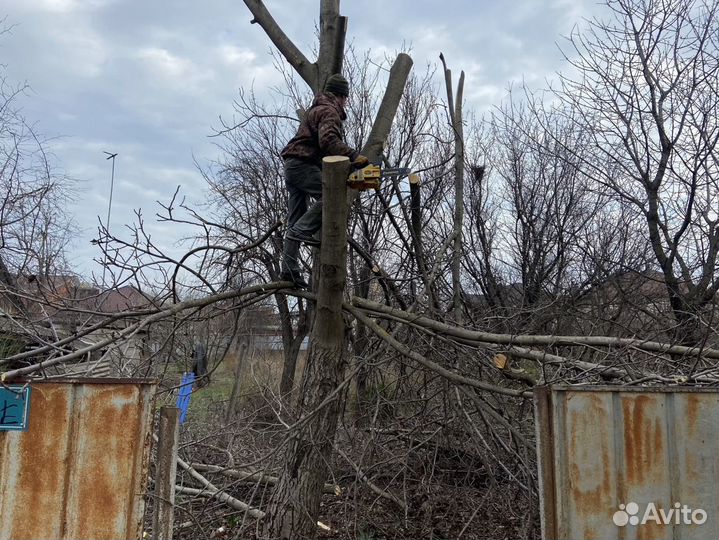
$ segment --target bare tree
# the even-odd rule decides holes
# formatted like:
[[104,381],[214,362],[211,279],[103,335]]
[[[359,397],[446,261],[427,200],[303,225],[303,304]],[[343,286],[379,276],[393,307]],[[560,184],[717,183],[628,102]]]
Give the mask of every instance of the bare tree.
[[712,2],[681,0],[666,2],[651,0],[609,0],[607,4],[611,18],[591,21],[586,30],[574,32],[569,38],[571,71],[562,78],[558,96],[577,113],[571,118],[588,136],[595,150],[582,157],[585,172],[598,184],[606,186],[631,206],[644,222],[643,230],[651,245],[656,264],[661,271],[672,311],[677,322],[676,335],[684,343],[699,343],[708,336],[701,320],[704,309],[712,303],[719,288],[716,272],[719,249],[719,216],[717,212],[717,143],[719,136],[716,111],[719,106],[718,5]]
[[[324,469],[316,466],[327,458],[329,449],[325,446],[316,449],[311,441],[288,447],[286,462],[290,464],[279,481],[286,488],[274,490],[270,503],[271,512],[264,531],[271,536],[294,537],[313,536],[319,508],[319,491],[324,481]],[[340,0],[320,0],[319,51],[317,62],[310,65],[306,58],[281,30],[260,0],[244,0],[254,17],[253,22],[259,23],[283,55],[316,94],[321,90],[327,77],[340,71],[343,63],[345,38],[347,18],[340,16]],[[361,151],[372,160],[378,157],[389,133],[412,63],[408,55],[400,54],[391,69],[388,84],[367,141]],[[302,382],[303,394],[310,403],[320,403],[327,392],[325,375],[317,364],[323,361],[322,349],[311,348]],[[326,433],[326,440],[333,441],[339,409],[333,407],[317,429]],[[346,221],[333,218],[327,213],[334,212],[339,216],[345,215],[346,209],[341,205],[330,208],[324,204],[324,221],[334,223],[341,221],[344,228]],[[335,340],[334,344],[325,345],[337,351],[344,349],[344,333],[335,331],[327,340]],[[322,280],[318,297],[330,298],[335,286],[331,280]],[[325,330],[315,324],[311,340],[318,340]],[[347,195],[347,205],[356,197],[355,193]],[[342,261],[342,278],[346,261]],[[323,229],[323,238],[327,238],[327,231]]]
[[52,157],[47,152],[47,143],[32,124],[22,115],[20,101],[24,98],[27,84],[15,85],[8,81],[4,72],[4,66],[0,66],[0,284],[17,309],[25,313],[23,300],[16,294],[18,290],[17,277],[22,276],[31,276],[48,284],[47,277],[59,271],[67,270],[65,250],[70,240],[73,229],[72,219],[63,211],[73,194],[72,182],[53,171]]

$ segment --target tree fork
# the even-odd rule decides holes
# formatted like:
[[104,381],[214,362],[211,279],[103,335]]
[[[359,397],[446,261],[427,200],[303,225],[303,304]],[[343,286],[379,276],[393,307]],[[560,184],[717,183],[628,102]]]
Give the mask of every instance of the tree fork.
[[[322,246],[320,254],[320,271],[316,318],[311,333],[307,364],[303,375],[298,403],[300,415],[317,409],[343,380],[346,366],[345,324],[342,311],[346,276],[347,236],[347,180],[350,170],[349,158],[342,156],[330,156],[323,159],[323,201]],[[318,520],[320,499],[327,474],[339,415],[342,409],[342,398],[338,397],[327,406],[320,408],[310,420],[291,433],[280,478],[269,502],[264,533],[267,538],[313,538],[317,536],[316,524]]]

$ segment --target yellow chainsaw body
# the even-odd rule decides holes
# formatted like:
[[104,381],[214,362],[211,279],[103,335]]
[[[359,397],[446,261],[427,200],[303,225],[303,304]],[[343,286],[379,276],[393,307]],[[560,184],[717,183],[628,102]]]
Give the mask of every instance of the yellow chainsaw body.
[[363,168],[355,171],[351,173],[348,179],[348,185],[352,188],[361,191],[372,189],[378,189],[380,185],[380,179],[382,174],[380,166],[371,164]]

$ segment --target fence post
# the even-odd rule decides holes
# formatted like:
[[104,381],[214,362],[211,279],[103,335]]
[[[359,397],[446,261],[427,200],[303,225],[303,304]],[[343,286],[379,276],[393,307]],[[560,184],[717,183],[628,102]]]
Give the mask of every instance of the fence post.
[[156,463],[155,490],[155,502],[153,520],[153,540],[172,540],[177,460],[179,433],[179,417],[180,411],[177,407],[163,406],[160,410],[160,419]]

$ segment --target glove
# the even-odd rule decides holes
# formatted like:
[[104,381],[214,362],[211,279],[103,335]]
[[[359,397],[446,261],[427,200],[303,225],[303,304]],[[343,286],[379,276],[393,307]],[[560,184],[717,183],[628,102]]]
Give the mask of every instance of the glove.
[[351,165],[356,169],[360,169],[365,167],[369,165],[370,164],[369,159],[365,156],[360,154],[357,157],[352,163]]

